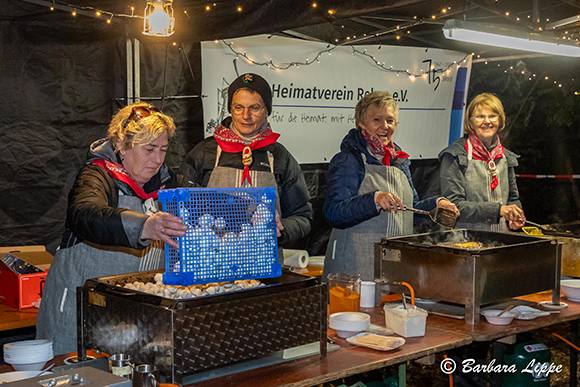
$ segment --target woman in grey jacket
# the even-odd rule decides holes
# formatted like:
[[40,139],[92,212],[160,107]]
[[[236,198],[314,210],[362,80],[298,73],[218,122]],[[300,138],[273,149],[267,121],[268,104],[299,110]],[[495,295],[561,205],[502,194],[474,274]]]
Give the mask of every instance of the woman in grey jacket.
[[520,203],[514,167],[518,166],[517,155],[503,147],[497,133],[505,128],[505,115],[502,103],[495,95],[484,93],[473,98],[466,111],[464,125],[465,137],[458,140],[440,153],[439,158],[441,165],[440,177],[442,194],[456,205],[461,212],[456,227],[497,231],[508,231],[508,227],[515,230],[523,227],[526,219]]
[[144,103],[136,103],[120,110],[113,119],[109,127],[108,138],[97,141],[91,145],[88,162],[79,172],[69,196],[65,235],[48,274],[37,320],[37,338],[52,340],[54,354],[73,352],[77,350],[77,320],[76,288],[83,285],[86,279],[163,268],[164,264],[163,242],[179,248],[170,236],[184,236],[187,228],[178,217],[157,210],[157,191],[162,188],[173,188],[187,184],[186,180],[175,175],[164,163],[169,138],[176,132],[173,120],[151,105]]

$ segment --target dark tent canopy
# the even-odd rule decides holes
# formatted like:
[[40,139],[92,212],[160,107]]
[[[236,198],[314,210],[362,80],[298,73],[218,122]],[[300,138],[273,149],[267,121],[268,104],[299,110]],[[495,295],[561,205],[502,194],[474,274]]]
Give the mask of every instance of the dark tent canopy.
[[[140,99],[153,103],[175,119],[178,129],[167,159],[170,166],[177,166],[186,152],[203,138],[200,42],[266,33],[274,33],[333,44],[396,44],[453,49],[470,53],[474,47],[443,39],[441,28],[446,19],[463,18],[513,24],[522,28],[535,29],[580,13],[580,9],[567,1],[543,2],[543,8],[532,7],[532,1],[499,2],[491,0],[470,1],[458,0],[447,1],[444,8],[436,2],[424,0],[360,0],[321,2],[280,0],[266,1],[254,0],[205,2],[189,0],[175,0],[176,33],[168,38],[145,37],[141,34],[142,18],[143,11],[146,0],[105,0],[0,0],[0,246],[44,244],[53,252],[59,242],[66,213],[67,194],[77,172],[84,162],[89,143],[105,135],[111,116],[128,101],[127,76],[127,47],[135,47],[135,38],[140,41]],[[559,98],[562,89],[554,91],[539,83],[535,86],[487,69],[482,62],[474,65],[471,92],[490,91],[505,95],[507,115],[518,118],[507,141],[511,149],[522,154],[520,172],[569,173],[580,167],[574,147],[578,142],[578,100]],[[501,57],[517,66],[523,62],[525,72],[559,74],[560,79],[578,77],[577,60],[527,58],[519,52],[481,47],[478,53],[492,61]],[[539,221],[573,220],[577,218],[580,199],[575,182],[561,181],[557,192],[566,192],[551,209],[566,208],[555,216],[536,210]],[[521,180],[523,202],[532,213],[554,190],[554,186]],[[323,166],[304,166],[317,209],[324,200]],[[433,176],[432,165],[418,164],[418,175]],[[564,29],[576,40],[579,28],[577,22]],[[544,137],[547,125],[554,129],[555,140]],[[545,163],[545,150],[556,156],[556,162]],[[535,14],[543,16],[538,24],[527,20]],[[426,192],[434,185],[418,183],[421,191]],[[319,225],[325,224],[321,214],[317,213]],[[569,81],[565,87],[573,88],[577,83]]]

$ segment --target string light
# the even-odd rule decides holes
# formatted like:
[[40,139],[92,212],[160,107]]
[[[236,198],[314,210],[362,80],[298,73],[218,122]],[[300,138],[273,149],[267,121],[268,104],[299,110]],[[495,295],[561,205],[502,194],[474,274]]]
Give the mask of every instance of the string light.
[[[299,66],[308,66],[315,63],[320,63],[320,58],[324,53],[328,53],[328,55],[339,46],[332,46],[329,44],[325,50],[319,51],[313,59],[307,59],[303,62],[295,61],[281,65],[276,65],[270,57],[269,62],[258,62],[248,56],[246,52],[237,51],[233,46],[233,42],[229,43],[223,40],[222,41],[236,57],[243,57],[248,63],[259,66],[263,66],[277,70],[286,70],[292,67],[299,68]],[[387,72],[399,74],[405,74],[413,80],[419,77],[428,75],[423,71],[418,74],[411,73],[409,69],[394,69],[392,65],[388,66],[383,62],[378,61],[374,56],[368,53],[366,48],[362,51],[351,45],[352,55],[359,55],[367,57],[372,61],[374,65]],[[430,67],[430,70],[433,74],[442,73],[449,71],[457,61],[452,61],[454,62],[445,68],[436,69],[433,63]],[[464,62],[471,54],[467,54],[460,62]],[[459,69],[460,65],[457,66]]]
[[[56,1],[52,0],[49,7],[50,11],[54,11],[58,8],[59,10],[68,11],[74,17],[80,15],[98,18],[107,17],[107,19],[102,18],[106,21],[106,23],[110,24],[113,17],[114,16],[129,18],[134,18],[139,16],[124,14],[118,14],[99,9],[89,6],[79,6],[74,4],[70,4],[59,1],[57,7]],[[42,5],[47,6],[49,5],[43,4],[39,4]],[[134,7],[131,7],[132,11],[134,10]]]

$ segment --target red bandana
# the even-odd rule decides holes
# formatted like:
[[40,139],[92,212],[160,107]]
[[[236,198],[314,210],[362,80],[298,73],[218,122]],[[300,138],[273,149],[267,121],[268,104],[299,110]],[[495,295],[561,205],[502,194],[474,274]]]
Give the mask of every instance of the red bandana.
[[[91,164],[100,166],[106,170],[109,174],[113,178],[125,183],[130,186],[137,195],[141,198],[145,200],[152,198],[157,200],[158,194],[158,190],[148,194],[133,180],[124,166],[118,163],[112,162],[105,159],[99,159],[91,162]],[[164,189],[164,185],[159,188]]]
[[242,185],[246,179],[251,186],[251,181],[249,171],[249,166],[252,162],[251,151],[262,148],[268,145],[274,144],[280,136],[279,134],[273,132],[268,122],[266,129],[261,132],[248,146],[235,132],[222,125],[215,130],[213,135],[221,149],[226,152],[233,153],[237,153],[242,152],[243,156],[244,172],[243,170]]
[[497,173],[497,169],[494,161],[505,156],[505,152],[504,147],[501,145],[499,137],[497,137],[497,144],[494,149],[490,152],[479,138],[474,133],[470,133],[468,140],[465,144],[465,150],[469,152],[469,143],[471,143],[472,149],[472,155],[474,159],[484,161],[488,163],[489,172],[493,177],[491,184],[492,191],[494,191],[498,184]]
[[367,132],[366,130],[362,129],[362,134],[374,154],[379,156],[383,156],[381,161],[385,166],[390,166],[391,159],[396,158],[400,158],[405,159],[411,157],[406,152],[402,151],[396,151],[393,143],[391,140],[386,146],[378,139]]

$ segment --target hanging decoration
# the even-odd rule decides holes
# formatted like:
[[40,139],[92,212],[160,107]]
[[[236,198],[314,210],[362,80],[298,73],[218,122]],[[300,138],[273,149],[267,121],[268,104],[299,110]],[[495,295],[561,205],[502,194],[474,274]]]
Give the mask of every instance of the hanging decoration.
[[[320,59],[323,54],[327,53],[328,55],[339,46],[332,46],[329,44],[326,49],[318,52],[313,59],[305,59],[305,61],[295,61],[283,64],[275,64],[272,59],[266,62],[258,62],[252,59],[245,51],[241,52],[233,48],[233,42],[228,43],[224,40],[221,41],[238,57],[242,57],[249,63],[254,65],[263,66],[277,70],[286,70],[290,68],[299,68],[299,66],[307,66],[316,63],[320,63]],[[397,74],[404,74],[413,80],[420,76],[427,77],[429,73],[443,73],[449,71],[453,66],[460,67],[461,62],[466,62],[467,58],[472,54],[466,54],[461,60],[456,61],[444,68],[436,68],[432,66],[428,73],[422,70],[420,74],[415,74],[406,69],[396,69],[383,62],[378,61],[376,57],[367,53],[366,48],[362,51],[352,46],[352,55],[359,55],[371,58],[375,65],[385,71]]]
[[147,5],[144,12],[144,22],[143,35],[166,37],[170,36],[174,33],[175,21],[172,4],[174,0],[147,0]]

